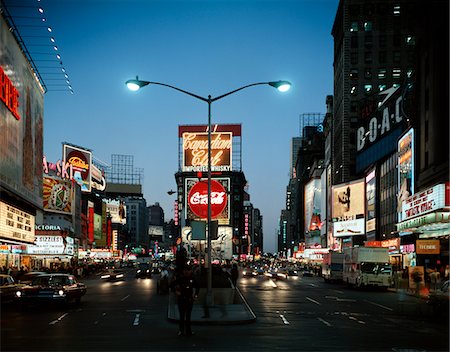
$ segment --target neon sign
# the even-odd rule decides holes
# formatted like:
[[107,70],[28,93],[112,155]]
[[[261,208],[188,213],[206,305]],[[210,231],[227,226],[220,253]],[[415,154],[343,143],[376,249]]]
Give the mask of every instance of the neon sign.
[[18,111],[19,103],[19,98],[20,94],[4,71],[0,65],[0,99],[17,120],[20,120],[20,116]]

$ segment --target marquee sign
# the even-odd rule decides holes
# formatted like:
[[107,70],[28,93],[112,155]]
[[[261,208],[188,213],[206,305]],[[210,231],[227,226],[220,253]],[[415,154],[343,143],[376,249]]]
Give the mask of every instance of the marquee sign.
[[402,219],[407,220],[417,216],[432,212],[439,209],[449,207],[450,205],[450,200],[446,198],[446,184],[439,184],[433,187],[417,193],[409,197],[402,202]]
[[[188,203],[190,208],[194,214],[201,218],[207,218],[208,214],[208,181],[198,181],[190,190],[188,196]],[[211,194],[210,198],[211,208],[211,218],[215,218],[219,216],[224,210],[227,204],[227,196],[225,188],[218,182],[214,180],[211,180]]]
[[35,216],[31,214],[13,206],[6,203],[0,201],[0,236],[8,239],[29,242],[33,242],[35,238]]

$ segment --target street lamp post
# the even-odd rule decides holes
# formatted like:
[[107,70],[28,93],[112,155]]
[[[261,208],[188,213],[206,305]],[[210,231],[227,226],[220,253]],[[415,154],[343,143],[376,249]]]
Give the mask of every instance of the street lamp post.
[[207,260],[208,270],[207,283],[206,306],[209,307],[212,305],[212,271],[211,248],[211,167],[211,104],[216,101],[246,88],[258,85],[269,85],[277,89],[281,92],[285,92],[289,90],[291,86],[291,83],[287,81],[275,81],[254,83],[246,85],[219,96],[212,98],[210,94],[207,98],[164,83],[139,80],[136,75],[136,79],[131,79],[126,82],[127,87],[132,91],[136,91],[143,87],[151,84],[163,86],[173,89],[188,95],[205,102],[208,104],[208,170],[207,174],[208,182],[207,193],[208,191],[207,204],[207,229],[208,233],[207,242]]

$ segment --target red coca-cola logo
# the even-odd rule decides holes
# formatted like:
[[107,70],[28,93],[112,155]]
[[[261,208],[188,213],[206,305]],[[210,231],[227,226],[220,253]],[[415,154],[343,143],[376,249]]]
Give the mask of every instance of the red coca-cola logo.
[[[208,185],[207,181],[200,181],[193,186],[189,192],[188,199],[188,203],[190,208],[194,214],[200,218],[207,218],[208,214]],[[211,180],[211,218],[216,218],[222,213],[226,206],[227,202],[227,197],[225,188],[218,182],[214,180]]]

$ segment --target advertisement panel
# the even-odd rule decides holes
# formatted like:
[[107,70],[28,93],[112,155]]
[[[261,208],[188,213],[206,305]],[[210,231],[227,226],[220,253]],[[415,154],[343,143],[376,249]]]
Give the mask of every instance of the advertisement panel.
[[374,168],[373,170],[368,173],[365,180],[366,184],[366,233],[368,234],[376,231],[376,172]]
[[414,194],[414,130],[412,127],[398,142],[398,181],[397,204],[398,222],[404,220],[402,212],[402,203],[410,196]]
[[60,179],[49,177],[43,177],[43,206],[46,211],[67,214],[71,214],[72,212],[73,191],[71,182]]
[[449,206],[449,204],[446,204],[445,184],[438,184],[433,187],[417,193],[405,199],[402,203],[402,219],[405,220],[441,209]]
[[440,254],[440,241],[438,240],[416,240],[416,254]]
[[73,172],[73,178],[81,187],[82,192],[91,192],[91,182],[92,154],[90,151],[67,144],[63,144],[63,154],[64,164],[68,163],[72,166]]
[[359,235],[365,234],[365,179],[361,179],[353,182],[332,186],[332,210],[333,232],[333,237],[339,237]]
[[12,240],[24,241],[25,242],[33,243],[35,238],[35,216],[6,203],[0,201],[0,218],[3,221],[0,221],[0,233],[1,237]]
[[309,232],[314,231],[320,230],[321,226],[320,209],[321,196],[320,179],[313,179],[305,184],[304,191],[304,206],[305,212],[304,217],[305,221],[304,228],[305,234]]
[[[219,260],[232,259],[232,228],[228,226],[218,226],[218,235],[217,239],[211,239],[211,256],[212,260]],[[204,251],[205,249],[205,241],[199,240],[191,240],[189,235],[193,229],[187,227],[185,231],[182,231],[182,241],[186,248],[189,254],[194,255]]]
[[62,236],[42,235],[44,236],[38,235],[40,236],[36,236],[35,245],[28,245],[28,254],[44,254],[67,255],[74,255],[74,238],[67,236]]
[[115,200],[105,200],[106,204],[106,209],[107,213],[111,218],[111,222],[114,224],[120,224],[124,225],[126,222],[126,207],[123,201]]
[[[201,220],[205,213],[200,214],[203,216],[196,215],[189,204],[189,194],[191,197],[191,203],[202,203],[204,209],[207,202],[207,196],[201,194],[197,192],[191,192],[194,186],[199,182],[198,178],[185,178],[185,201],[184,208],[187,213],[186,218],[190,220]],[[214,217],[215,220],[218,220],[219,225],[229,225],[230,221],[230,202],[229,197],[217,195],[216,196],[218,202],[221,197],[221,201],[225,201],[225,205],[223,209],[218,216]],[[224,189],[226,194],[229,194],[230,190],[230,178],[214,178],[212,181],[218,182],[223,189]],[[214,194],[212,193],[212,197],[211,205],[215,202]],[[207,180],[205,179],[199,180],[206,184]],[[218,205],[223,205],[222,203]]]
[[23,53],[16,41],[13,34],[8,25],[0,16],[0,124],[0,185],[38,208],[42,207],[42,175],[43,169],[42,165],[43,151],[43,110],[44,92]]
[[94,239],[95,240],[101,240],[102,236],[102,216],[94,213],[93,218]]

